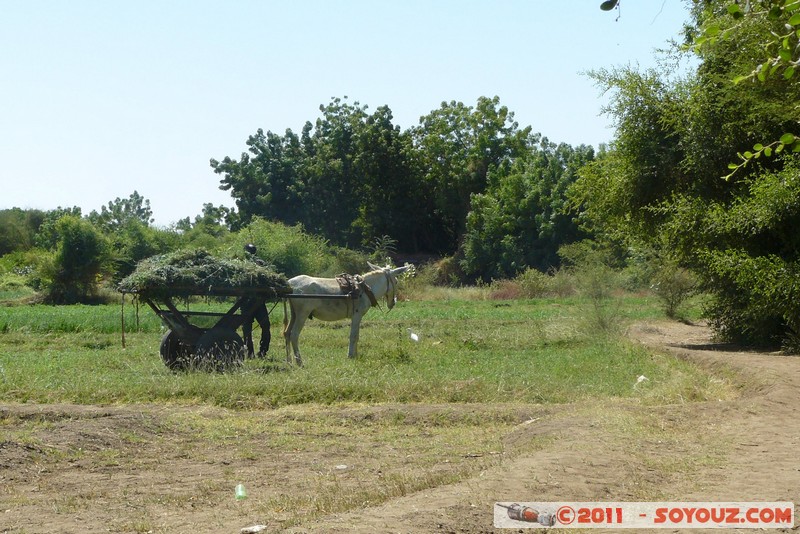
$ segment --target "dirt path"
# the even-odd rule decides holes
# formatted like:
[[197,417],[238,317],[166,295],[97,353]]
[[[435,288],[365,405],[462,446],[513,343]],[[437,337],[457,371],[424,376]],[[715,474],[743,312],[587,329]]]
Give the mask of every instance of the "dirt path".
[[[635,326],[629,333],[632,338],[658,350],[664,350],[722,373],[740,372],[746,385],[738,400],[651,407],[623,403],[595,408],[578,406],[552,415],[547,423],[524,426],[507,439],[509,446],[545,434],[556,438],[552,445],[530,454],[524,454],[471,480],[398,499],[376,508],[327,518],[290,532],[493,532],[491,510],[495,501],[640,501],[653,500],[692,501],[790,501],[800,505],[800,461],[797,454],[800,437],[800,358],[738,351],[712,342],[708,328],[674,322]],[[609,408],[623,415],[608,420]],[[630,432],[642,439],[630,439]]]
[[[297,440],[319,431],[311,415],[300,411],[249,415],[255,418],[273,418],[285,436],[259,436],[226,448],[226,436],[205,442],[194,427],[181,426],[186,420],[236,434],[237,429],[224,427],[230,413],[214,408],[136,406],[0,405],[0,533],[104,532],[157,533],[238,533],[242,527],[266,522],[270,532],[309,533],[392,532],[491,533],[494,501],[800,501],[800,462],[796,459],[800,436],[800,358],[743,352],[712,344],[706,327],[671,323],[638,325],[630,330],[631,338],[710,368],[712,378],[742,385],[736,399],[663,405],[630,400],[532,408],[504,438],[501,457],[464,459],[481,463],[477,474],[455,484],[444,483],[372,506],[306,521],[291,528],[283,528],[297,497],[317,490],[308,481],[321,481],[357,495],[359,484],[384,476],[382,465],[389,458],[402,465],[404,452],[358,432],[364,443],[347,444],[348,436],[337,436],[336,428],[326,428],[323,443],[339,440],[341,450],[297,447]],[[411,417],[410,432],[415,430],[413,418],[440,417],[443,407],[407,406],[354,408],[344,415],[352,421]],[[245,477],[248,484],[261,483],[263,495],[240,503],[232,499],[232,483]],[[360,479],[346,468],[356,461],[364,465]],[[285,501],[286,517],[271,512]],[[330,472],[346,464],[341,475]],[[481,407],[461,407],[479,412]]]

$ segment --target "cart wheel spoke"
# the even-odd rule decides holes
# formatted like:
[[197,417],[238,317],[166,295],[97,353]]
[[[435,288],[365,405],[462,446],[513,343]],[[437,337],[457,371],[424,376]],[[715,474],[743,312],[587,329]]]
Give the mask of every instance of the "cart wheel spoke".
[[213,328],[202,334],[195,345],[195,364],[199,367],[222,371],[241,365],[244,355],[244,344],[241,337],[233,330],[225,328]]
[[178,336],[171,329],[162,337],[160,348],[160,353],[163,361],[168,368],[175,371],[180,371],[187,370],[191,363],[191,348],[182,342]]

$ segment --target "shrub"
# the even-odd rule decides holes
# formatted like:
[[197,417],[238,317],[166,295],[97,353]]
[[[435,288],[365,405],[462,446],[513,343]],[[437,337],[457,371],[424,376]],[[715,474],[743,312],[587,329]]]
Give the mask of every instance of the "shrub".
[[679,266],[676,261],[666,261],[656,273],[653,279],[651,287],[656,295],[661,299],[664,305],[664,310],[666,315],[671,318],[677,317],[680,307],[695,293],[697,285],[697,281],[694,275],[688,270]]
[[793,340],[800,329],[800,288],[797,283],[800,262],[785,260],[775,255],[752,256],[742,249],[732,249],[724,251],[712,251],[703,256],[708,270],[705,276],[713,280],[713,299],[706,311],[711,318],[711,325],[723,339],[739,343],[770,346],[793,345]]
[[536,269],[528,268],[517,276],[515,280],[519,284],[522,295],[527,298],[537,298],[547,296],[552,294],[551,285],[552,287],[552,277]]
[[59,242],[55,257],[51,282],[47,290],[46,300],[51,303],[68,304],[90,301],[96,293],[98,283],[109,259],[109,248],[105,237],[86,220],[68,214],[59,219],[56,224],[56,231],[59,237]]
[[[364,253],[341,247],[332,247],[330,250],[330,261],[327,268],[319,274],[322,276],[334,276],[343,273],[348,273],[353,274],[366,272],[367,264],[367,258]],[[386,262],[378,262],[382,265]]]
[[327,271],[334,261],[330,253],[327,242],[322,238],[306,234],[301,226],[288,226],[281,223],[273,222],[258,218],[254,218],[248,225],[233,236],[233,255],[244,255],[244,244],[251,243],[257,247],[259,257],[268,263],[273,265],[277,271],[284,273],[288,278],[301,274],[319,275]]
[[489,287],[489,298],[492,300],[511,300],[518,299],[523,297],[523,291],[522,286],[518,280],[513,280],[504,279],[500,280],[492,281]]
[[460,259],[455,256],[450,256],[441,259],[433,265],[435,272],[433,283],[437,285],[456,287],[464,283],[466,276],[460,264]]
[[558,269],[551,269],[549,273],[550,277],[549,283],[552,296],[559,297],[566,297],[574,295],[578,292],[574,275],[569,269],[563,268]]

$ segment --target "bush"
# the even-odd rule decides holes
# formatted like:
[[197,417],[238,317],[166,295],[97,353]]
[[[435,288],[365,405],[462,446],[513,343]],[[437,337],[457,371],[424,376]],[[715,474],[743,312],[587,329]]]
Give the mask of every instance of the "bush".
[[492,281],[489,287],[489,298],[492,300],[511,300],[523,298],[523,291],[522,286],[518,280],[513,280],[504,279]]
[[712,327],[724,340],[751,345],[776,346],[784,345],[791,346],[800,328],[800,288],[797,283],[800,270],[800,262],[789,262],[775,255],[753,256],[743,250],[732,249],[707,253],[704,257],[708,271],[704,275],[713,281],[713,299],[706,311],[710,315]]
[[21,276],[24,279],[25,285],[36,291],[44,291],[52,282],[51,277],[54,270],[54,253],[45,250],[35,248],[27,251],[8,254],[0,258],[0,273],[9,273]]
[[434,285],[457,287],[463,284],[466,279],[466,276],[462,268],[460,259],[455,256],[450,256],[441,259],[433,264],[434,274],[433,281]]
[[268,221],[260,218],[254,218],[250,224],[231,237],[231,251],[229,255],[240,256],[244,254],[244,247],[248,242],[257,246],[257,255],[289,278],[302,274],[317,276],[333,276],[343,272],[354,273],[365,272],[367,261],[366,256],[358,252],[342,248],[330,246],[327,241],[320,237],[305,233],[301,225],[288,226],[281,223]]
[[109,248],[105,237],[86,220],[73,216],[63,216],[56,224],[56,231],[59,237],[59,243],[54,262],[50,285],[47,289],[46,300],[51,303],[68,304],[91,301],[96,292],[100,278],[109,259]]
[[257,247],[257,254],[259,258],[274,266],[277,271],[283,273],[289,278],[301,274],[318,275],[326,270],[332,261],[330,257],[326,252],[328,248],[327,242],[320,238],[305,233],[301,226],[288,226],[281,223],[273,222],[256,217],[248,225],[232,236],[232,249],[229,253],[234,256],[244,256],[244,245],[251,243]]
[[[329,265],[326,270],[320,273],[321,276],[335,276],[342,273],[348,273],[353,274],[362,273],[367,270],[367,257],[364,253],[341,247],[332,247],[330,251],[331,256]],[[382,265],[386,262],[377,262]]]
[[563,268],[559,269],[554,269],[549,272],[550,277],[549,282],[551,294],[556,297],[566,297],[574,295],[578,292],[574,275],[569,269]]
[[516,280],[520,287],[523,296],[527,298],[538,298],[548,296],[552,294],[552,277],[536,269],[528,268],[517,276]]
[[671,318],[676,318],[681,307],[696,291],[697,281],[694,275],[688,270],[679,266],[675,261],[666,261],[656,273],[653,279],[651,287],[654,292],[663,302],[665,314]]

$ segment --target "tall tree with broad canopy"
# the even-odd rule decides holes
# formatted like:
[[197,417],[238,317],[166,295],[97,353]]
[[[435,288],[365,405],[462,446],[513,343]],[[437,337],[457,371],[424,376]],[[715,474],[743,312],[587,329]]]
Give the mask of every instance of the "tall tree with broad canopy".
[[491,98],[479,97],[475,109],[460,102],[443,102],[439,108],[421,118],[420,125],[412,130],[423,186],[426,191],[426,209],[434,216],[435,234],[438,238],[437,247],[440,251],[452,252],[457,249],[466,229],[466,218],[472,207],[471,203],[472,195],[486,191],[489,172],[509,163],[526,154],[531,142],[531,127],[520,128],[512,112],[500,104],[499,96]]
[[307,231],[323,236],[338,245],[359,246],[383,234],[389,234],[413,248],[415,236],[414,227],[421,220],[414,211],[415,175],[412,169],[410,138],[393,125],[391,110],[384,105],[371,114],[357,102],[351,104],[345,99],[335,98],[326,106],[319,107],[322,115],[314,124],[307,122],[299,138],[290,129],[282,136],[260,130],[248,139],[248,153],[243,153],[238,161],[226,157],[221,161],[211,160],[211,167],[222,176],[220,189],[231,191],[238,208],[239,225],[246,225],[256,216],[292,225],[301,223]]
[[[256,216],[279,220],[291,225],[301,221],[303,217],[303,209],[301,201],[303,187],[301,174],[306,163],[307,153],[301,144],[300,139],[290,128],[286,130],[284,136],[258,129],[256,134],[249,136],[247,142],[248,152],[242,153],[238,161],[226,156],[222,161],[210,160],[215,173],[222,175],[220,189],[230,192],[238,208],[239,219],[234,227],[246,225]],[[311,127],[311,123],[306,123],[302,133],[306,136]]]

